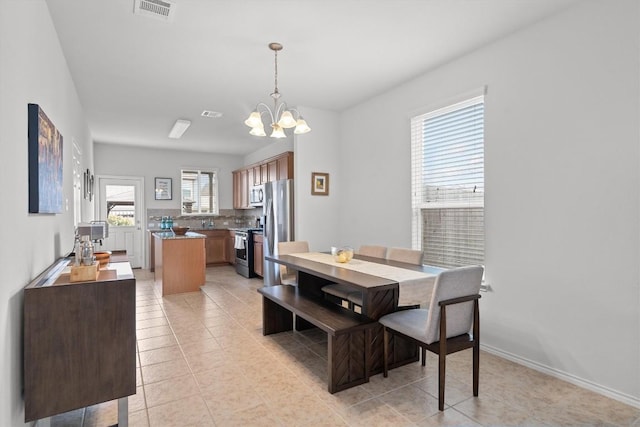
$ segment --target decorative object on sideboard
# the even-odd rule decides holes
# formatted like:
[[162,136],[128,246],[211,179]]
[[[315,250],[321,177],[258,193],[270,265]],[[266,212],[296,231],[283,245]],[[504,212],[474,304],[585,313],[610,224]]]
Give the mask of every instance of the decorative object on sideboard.
[[311,195],[329,195],[329,174],[327,173],[312,172],[312,180]]
[[28,161],[29,169],[28,176],[29,198],[29,213],[62,213],[63,209],[63,137],[55,127],[38,104],[28,104]]
[[[262,113],[269,113],[272,131],[270,137],[277,138],[285,138],[286,136],[284,129],[295,127],[294,134],[304,134],[311,130],[304,119],[296,109],[289,109],[285,102],[278,103],[280,95],[278,88],[278,77],[277,56],[278,52],[284,48],[281,43],[273,42],[268,45],[270,49],[274,51],[275,59],[275,70],[274,77],[275,87],[274,92],[270,94],[274,103],[273,110],[264,103],[258,103],[253,111],[245,122],[246,125],[252,128],[250,134],[256,136],[266,136],[262,119]],[[297,120],[293,115],[297,115]]]
[[169,178],[155,177],[155,200],[172,200],[172,180],[173,179]]

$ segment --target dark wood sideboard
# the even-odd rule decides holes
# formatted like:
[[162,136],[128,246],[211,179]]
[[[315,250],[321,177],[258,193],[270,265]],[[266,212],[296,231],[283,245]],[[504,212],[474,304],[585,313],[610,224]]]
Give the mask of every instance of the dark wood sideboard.
[[64,269],[68,260],[60,259],[24,289],[24,380],[25,422],[36,420],[102,402],[119,399],[119,421],[126,416],[126,396],[136,394],[136,365],[135,278],[128,262],[108,264],[105,270],[101,270],[97,281],[71,283]]

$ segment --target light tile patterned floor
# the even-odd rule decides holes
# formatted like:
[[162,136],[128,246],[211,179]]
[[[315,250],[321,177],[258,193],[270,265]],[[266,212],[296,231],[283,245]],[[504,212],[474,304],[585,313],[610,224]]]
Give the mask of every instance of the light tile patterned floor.
[[[261,297],[255,290],[262,285],[261,280],[241,278],[231,267],[207,268],[206,291],[160,298],[153,284],[153,274],[146,270],[136,270],[137,286],[137,395],[129,397],[129,426],[166,426],[460,426],[496,425],[557,426],[640,426],[640,410],[486,353],[481,353],[480,396],[474,399],[471,388],[471,350],[447,357],[446,411],[440,412],[437,407],[437,359],[431,354],[424,369],[417,363],[392,370],[385,380],[381,374],[371,378],[370,382],[332,395],[326,391],[326,337],[317,330],[303,333],[285,333],[264,337],[261,333]],[[117,402],[108,402],[52,417],[52,425],[73,427],[110,426],[117,423]]]

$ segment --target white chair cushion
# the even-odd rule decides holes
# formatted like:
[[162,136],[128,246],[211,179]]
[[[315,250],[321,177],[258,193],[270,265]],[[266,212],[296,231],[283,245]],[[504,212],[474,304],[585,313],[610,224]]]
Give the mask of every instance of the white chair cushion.
[[411,337],[420,341],[426,342],[427,336],[426,337],[428,314],[429,310],[425,309],[409,309],[395,312],[385,315],[379,319],[379,323],[389,328]]

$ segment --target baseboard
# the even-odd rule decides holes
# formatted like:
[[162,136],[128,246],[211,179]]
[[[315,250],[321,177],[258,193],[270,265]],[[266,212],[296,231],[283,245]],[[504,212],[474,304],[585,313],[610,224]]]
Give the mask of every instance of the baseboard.
[[629,395],[592,382],[575,376],[571,374],[552,368],[502,350],[487,345],[481,344],[481,349],[486,352],[546,374],[613,399],[636,408],[640,409],[640,398]]

